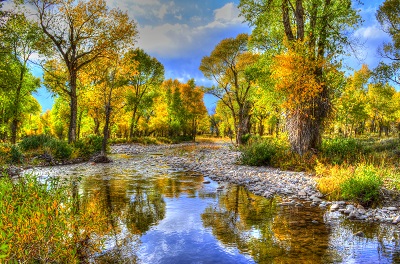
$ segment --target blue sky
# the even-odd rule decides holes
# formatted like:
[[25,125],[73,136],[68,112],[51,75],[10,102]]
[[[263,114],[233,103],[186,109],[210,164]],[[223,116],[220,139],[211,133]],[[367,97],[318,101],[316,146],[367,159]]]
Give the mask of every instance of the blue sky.
[[[137,46],[144,49],[149,54],[157,58],[165,67],[165,77],[176,79],[184,82],[193,77],[197,84],[207,86],[212,85],[211,81],[207,80],[198,69],[202,58],[209,55],[216,45],[224,38],[235,37],[240,33],[250,33],[251,29],[239,16],[239,12],[237,8],[239,1],[219,0],[176,0],[172,1],[164,0],[107,0],[108,5],[128,12],[129,16],[136,21],[138,25],[139,37],[137,41]],[[380,59],[377,53],[377,48],[384,42],[390,41],[389,37],[380,30],[380,26],[375,18],[376,9],[384,0],[366,1],[364,5],[358,6],[364,21],[363,25],[355,32],[355,36],[361,45],[358,49],[357,55],[346,59],[346,65],[358,70],[364,62],[371,68],[375,68]],[[39,100],[44,111],[51,108],[52,102],[50,94],[43,87],[35,97]],[[210,110],[215,106],[215,100],[210,96],[205,96],[206,107]],[[36,74],[40,75],[40,70],[34,70]]]

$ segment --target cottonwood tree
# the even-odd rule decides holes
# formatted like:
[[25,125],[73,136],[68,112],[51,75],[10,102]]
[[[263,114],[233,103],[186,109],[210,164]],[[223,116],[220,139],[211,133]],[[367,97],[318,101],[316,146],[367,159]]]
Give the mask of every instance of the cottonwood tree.
[[[160,87],[164,79],[164,66],[155,58],[150,56],[141,49],[129,50],[124,57],[124,64],[131,69],[125,76],[128,87],[127,98],[127,109],[132,110],[130,129],[130,138],[134,137],[134,133],[140,117],[140,110],[144,105],[145,102],[152,103],[155,95],[156,95],[156,89]],[[146,106],[150,108],[150,105]]]
[[242,144],[242,137],[249,132],[250,120],[250,115],[252,104],[249,99],[253,87],[252,82],[255,78],[251,73],[251,66],[258,60],[258,55],[250,52],[247,47],[249,35],[245,34],[240,34],[235,38],[228,38],[221,41],[214,49],[209,56],[204,56],[201,62],[200,69],[206,77],[216,82],[216,86],[209,88],[205,88],[205,92],[213,95],[220,99],[230,110],[234,121],[234,126],[237,144]]
[[392,39],[392,43],[385,43],[381,52],[382,57],[391,61],[390,65],[382,61],[375,70],[379,79],[387,81],[392,81],[399,85],[400,83],[400,0],[387,0],[381,5],[380,5],[376,15],[377,19],[381,25],[383,30],[384,31],[389,34]]
[[104,119],[102,148],[100,155],[106,157],[106,149],[109,136],[110,125],[112,120],[112,114],[116,114],[118,109],[123,109],[125,90],[125,81],[123,76],[127,73],[126,68],[122,62],[122,56],[119,52],[113,51],[115,52],[109,52],[93,63],[85,70],[88,71],[86,83],[91,86],[93,96],[97,97],[99,100],[97,107],[102,110]]
[[[254,39],[258,42],[260,48],[268,47],[276,51],[277,56],[274,65],[274,77],[278,79],[276,87],[287,99],[284,105],[286,110],[289,138],[292,149],[295,153],[303,154],[309,150],[318,148],[321,143],[321,138],[325,122],[331,110],[331,101],[334,88],[330,85],[331,71],[335,69],[334,63],[337,56],[343,53],[343,47],[349,44],[348,30],[352,28],[360,22],[360,18],[351,5],[351,0],[298,0],[294,1],[286,0],[241,0],[239,7],[243,16],[255,30],[253,32]],[[280,82],[285,79],[285,86]]]
[[22,103],[39,87],[39,79],[33,77],[30,73],[28,66],[28,62],[34,53],[45,50],[46,44],[42,32],[36,23],[31,22],[22,14],[15,14],[8,19],[3,30],[2,39],[4,48],[9,51],[10,57],[8,61],[13,65],[8,65],[6,66],[12,68],[12,75],[15,75],[15,79],[12,83],[8,83],[13,87],[9,87],[9,94],[13,103],[10,105],[11,109],[11,143],[15,145],[20,123]]
[[105,50],[112,49],[122,44],[133,43],[133,40],[137,33],[136,28],[136,24],[130,20],[127,14],[117,9],[109,9],[106,5],[106,1],[102,0],[76,1],[62,0],[58,1],[48,0],[28,0],[28,2],[35,11],[40,25],[44,33],[51,41],[53,45],[53,49],[58,56],[58,59],[64,63],[68,71],[68,87],[64,88],[64,92],[69,95],[70,111],[70,118],[68,134],[68,141],[73,142],[76,138],[77,116],[78,107],[77,82],[78,75],[81,69],[89,64],[103,55]]

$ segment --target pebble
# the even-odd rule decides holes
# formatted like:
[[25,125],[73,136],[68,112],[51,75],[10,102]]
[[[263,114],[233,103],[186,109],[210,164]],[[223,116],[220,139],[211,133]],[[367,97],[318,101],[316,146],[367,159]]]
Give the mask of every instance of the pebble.
[[354,235],[360,237],[365,237],[365,234],[361,231],[356,232]]
[[330,211],[332,212],[335,211],[339,209],[339,204],[334,204],[330,207]]

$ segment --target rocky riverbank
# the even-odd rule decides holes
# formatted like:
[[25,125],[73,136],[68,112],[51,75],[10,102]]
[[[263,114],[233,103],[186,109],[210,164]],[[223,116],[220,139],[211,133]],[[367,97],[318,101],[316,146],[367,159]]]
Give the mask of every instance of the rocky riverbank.
[[[316,189],[316,182],[313,175],[302,172],[292,172],[266,167],[255,167],[239,165],[238,160],[240,156],[240,152],[236,151],[231,144],[223,143],[183,143],[185,144],[143,146],[138,144],[131,144],[115,145],[111,147],[111,152],[117,154],[151,154],[151,163],[164,164],[174,168],[189,171],[198,172],[211,179],[218,182],[227,182],[242,185],[255,194],[268,198],[278,195],[283,198],[280,206],[292,206],[299,207],[306,206],[319,207],[330,211],[330,216],[334,218],[343,215],[352,220],[371,221],[396,224],[400,223],[400,213],[397,200],[389,200],[390,196],[385,196],[384,207],[374,209],[368,208],[342,201],[331,202],[324,200],[324,196]],[[395,206],[386,206],[391,204]]]

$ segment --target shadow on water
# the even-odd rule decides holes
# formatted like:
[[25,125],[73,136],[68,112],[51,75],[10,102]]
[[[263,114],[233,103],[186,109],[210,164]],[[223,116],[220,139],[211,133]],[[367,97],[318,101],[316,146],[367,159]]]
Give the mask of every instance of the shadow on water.
[[[93,165],[87,164],[61,168],[52,175],[81,175],[82,179],[79,186],[79,191],[83,199],[97,197],[99,201],[97,207],[100,213],[107,217],[109,229],[107,235],[99,234],[99,239],[105,240],[105,249],[91,260],[96,263],[295,263],[400,263],[399,231],[397,226],[372,224],[348,221],[336,212],[332,213],[307,205],[301,207],[289,206],[280,206],[281,198],[267,199],[252,194],[240,186],[210,181],[210,184],[205,184],[203,180],[210,180],[197,173],[177,171],[167,167],[152,163],[142,157],[129,156],[125,157],[114,157],[115,162],[111,164]],[[363,231],[366,237],[358,237],[353,234],[359,231]]]

